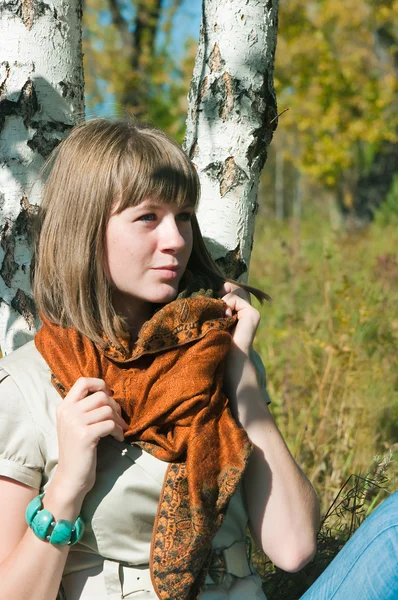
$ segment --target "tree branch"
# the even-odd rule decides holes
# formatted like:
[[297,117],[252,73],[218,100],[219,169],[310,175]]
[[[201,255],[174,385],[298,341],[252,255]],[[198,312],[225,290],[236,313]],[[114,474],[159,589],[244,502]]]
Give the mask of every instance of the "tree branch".
[[109,4],[109,7],[113,23],[118,30],[121,36],[123,43],[131,48],[133,48],[135,44],[134,35],[129,29],[128,24],[122,16],[117,0],[108,0]]
[[160,17],[161,7],[161,0],[138,0],[136,8],[137,12],[134,44],[133,61],[133,68],[138,69],[140,62],[140,57],[142,54],[142,45],[146,45],[146,52],[153,55],[155,43],[156,33]]

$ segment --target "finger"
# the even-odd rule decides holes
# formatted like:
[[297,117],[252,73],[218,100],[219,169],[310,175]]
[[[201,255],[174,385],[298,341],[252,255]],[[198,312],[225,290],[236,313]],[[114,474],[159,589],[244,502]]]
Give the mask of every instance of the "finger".
[[81,414],[86,414],[94,412],[101,408],[108,408],[116,421],[124,430],[127,430],[128,425],[121,415],[121,410],[119,405],[111,398],[103,392],[97,392],[91,395],[90,395],[83,399],[78,403],[77,408]]
[[85,413],[82,416],[83,423],[86,425],[90,425],[104,421],[112,420],[118,425],[123,428],[122,421],[120,417],[115,413],[111,406],[105,405]]
[[218,292],[219,296],[221,297],[231,292],[232,290],[232,284],[229,282],[225,282]]
[[234,283],[228,281],[227,280],[219,291],[220,296],[225,295],[229,293],[237,293],[239,296],[239,292],[241,292],[244,294],[249,294],[238,285]]
[[222,299],[227,305],[227,306],[236,312],[245,308],[251,307],[247,300],[238,295],[234,292],[227,293]]
[[90,425],[89,430],[94,439],[98,440],[109,435],[113,436],[117,441],[124,442],[124,433],[121,427],[114,422],[113,420],[109,419],[110,420],[101,421],[97,423]]
[[106,393],[111,394],[110,390],[107,387],[103,379],[97,378],[79,377],[71,388],[67,395],[68,400],[72,402],[77,402],[84,398],[90,394],[101,391]]
[[252,327],[257,328],[261,318],[259,311],[250,304],[247,301],[233,293],[225,295],[223,299],[229,309],[234,313],[236,313],[239,321],[244,320],[247,324],[251,324]]
[[121,415],[121,407],[107,392],[103,391],[99,391],[91,394],[80,400],[79,405],[82,411],[87,411],[92,410],[97,407],[105,405],[110,405],[117,414]]
[[232,293],[240,297],[250,304],[251,303],[250,294],[249,292],[242,288],[238,286],[234,286],[230,293]]
[[249,292],[238,285],[231,282],[226,282],[220,290],[219,294],[221,298],[226,295],[230,293],[234,293],[235,295],[239,296],[245,300],[251,305],[251,297]]
[[124,419],[122,415],[122,410],[120,405],[108,394],[106,394],[106,400],[113,409],[115,412],[119,417],[123,427],[127,430],[128,425]]

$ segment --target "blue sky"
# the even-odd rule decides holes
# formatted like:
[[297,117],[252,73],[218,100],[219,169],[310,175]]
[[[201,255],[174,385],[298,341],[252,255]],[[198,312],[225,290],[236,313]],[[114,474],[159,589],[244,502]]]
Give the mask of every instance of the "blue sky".
[[[172,34],[172,46],[178,55],[184,48],[184,41],[189,37],[193,37],[194,39],[198,39],[201,20],[201,16],[202,0],[183,0],[179,9],[174,18]],[[165,6],[170,5],[169,1],[165,2]]]

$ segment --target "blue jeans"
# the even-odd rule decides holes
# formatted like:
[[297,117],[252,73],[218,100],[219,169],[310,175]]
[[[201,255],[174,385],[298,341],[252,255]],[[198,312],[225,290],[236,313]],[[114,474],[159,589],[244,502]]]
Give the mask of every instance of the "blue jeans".
[[356,532],[322,574],[300,600],[398,600],[398,491],[382,503],[361,525]]

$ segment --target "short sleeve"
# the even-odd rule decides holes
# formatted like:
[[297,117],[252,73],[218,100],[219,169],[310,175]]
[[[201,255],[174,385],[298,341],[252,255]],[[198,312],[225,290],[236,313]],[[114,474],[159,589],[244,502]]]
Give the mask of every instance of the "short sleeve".
[[44,464],[31,414],[18,387],[14,381],[4,370],[0,369],[0,475],[11,478],[37,489],[40,489]]
[[250,359],[254,366],[256,371],[257,379],[260,388],[263,396],[267,404],[271,404],[271,400],[269,396],[267,391],[266,380],[266,371],[264,365],[260,356],[253,348],[251,348],[250,355]]

